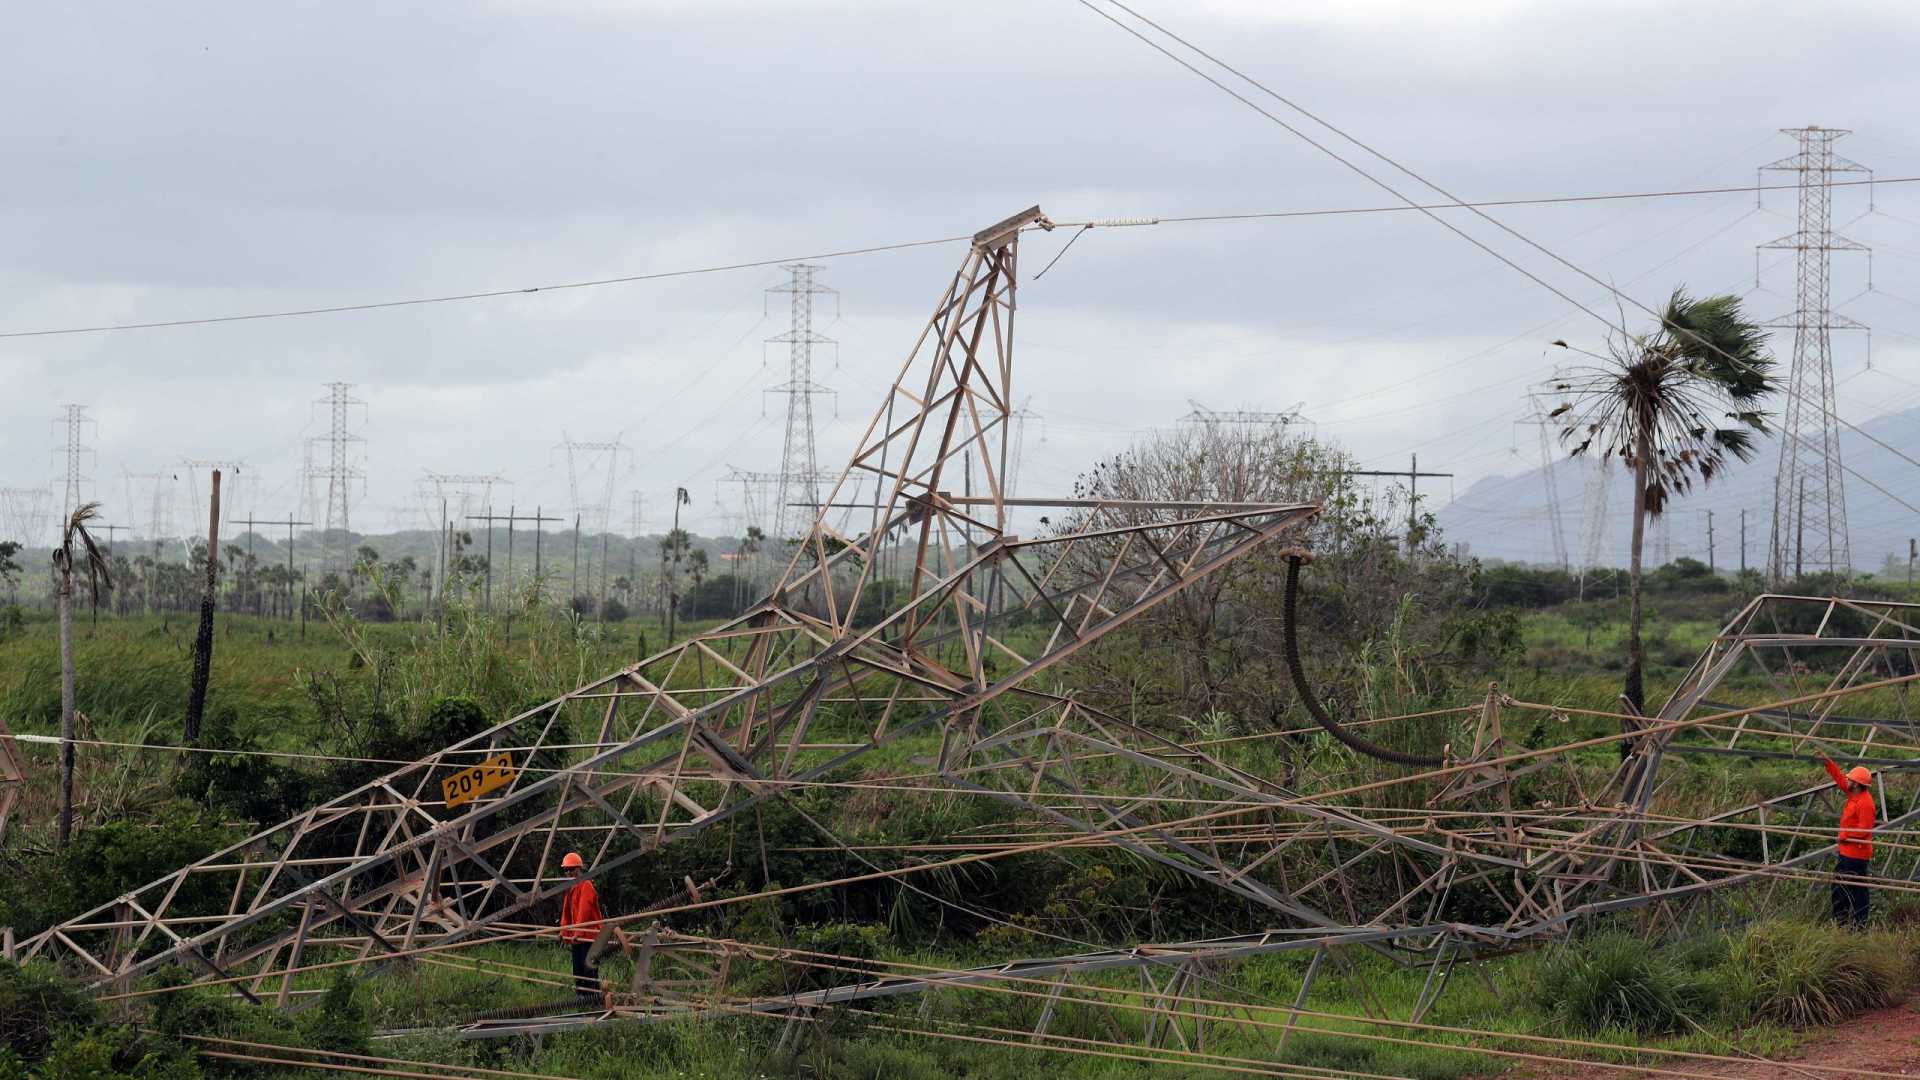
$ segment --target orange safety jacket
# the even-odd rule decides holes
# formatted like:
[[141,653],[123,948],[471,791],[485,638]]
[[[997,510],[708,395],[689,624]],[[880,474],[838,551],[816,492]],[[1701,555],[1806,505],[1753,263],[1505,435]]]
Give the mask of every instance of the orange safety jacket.
[[590,880],[582,879],[564,894],[562,901],[560,938],[566,943],[593,942],[598,935],[600,923],[604,916],[595,887]]
[[1876,805],[1870,789],[1861,786],[1849,791],[1849,784],[1839,767],[1829,759],[1824,762],[1826,770],[1846,797],[1839,825],[1837,851],[1840,856],[1864,860],[1870,859],[1872,855],[1871,831],[1876,823]]

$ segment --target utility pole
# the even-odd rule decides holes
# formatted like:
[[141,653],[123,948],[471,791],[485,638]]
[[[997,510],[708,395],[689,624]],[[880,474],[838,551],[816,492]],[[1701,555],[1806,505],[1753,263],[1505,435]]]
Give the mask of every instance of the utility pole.
[[1706,510],[1706,517],[1707,549],[1709,557],[1708,561],[1710,573],[1716,573],[1713,516],[1713,510]]
[[254,613],[256,616],[263,615],[260,591],[254,578],[254,548],[255,530],[259,525],[280,523],[276,521],[257,521],[250,515],[245,519],[229,519],[229,524],[243,525],[248,528],[246,553],[248,570],[242,584],[243,596],[250,587],[252,592]]
[[[1832,187],[1834,174],[1871,172],[1864,167],[1834,154],[1832,145],[1848,131],[1813,126],[1781,130],[1798,141],[1798,152],[1761,168],[1797,173],[1798,207],[1796,231],[1760,247],[1797,252],[1797,299],[1795,312],[1764,325],[1794,330],[1793,353],[1780,427],[1781,449],[1775,483],[1768,572],[1770,581],[1777,586],[1791,564],[1797,578],[1807,566],[1847,577],[1852,570],[1835,394],[1830,330],[1865,330],[1864,324],[1831,309],[1831,252],[1869,249],[1832,231]],[[1811,521],[1806,489],[1812,479]],[[1813,548],[1804,548],[1811,532]]]
[[1747,541],[1746,522],[1747,512],[1744,508],[1739,511],[1740,536],[1739,545],[1739,568],[1743,577],[1747,570],[1746,556],[1747,552]]
[[789,379],[767,392],[787,395],[787,414],[779,481],[774,512],[774,538],[782,544],[803,528],[794,504],[800,503],[817,509],[820,502],[814,428],[813,396],[832,393],[832,389],[812,380],[811,358],[813,345],[835,342],[813,331],[813,298],[819,294],[838,296],[837,290],[816,283],[815,273],[823,267],[803,263],[785,264],[791,281],[766,291],[790,294],[790,326],[785,333],[766,339],[770,343],[789,344]]
[[[518,515],[515,507],[510,505],[508,515],[497,515],[490,512],[484,515],[469,515],[468,521],[484,521],[489,531],[488,581],[489,609],[492,573],[491,534],[495,522],[504,520],[507,524],[507,563],[506,570],[507,586],[510,591],[514,588],[513,568],[515,541],[515,527],[518,521],[534,522],[537,531],[543,522],[561,520],[542,515],[538,508],[534,515]],[[510,599],[505,622],[506,642],[511,643],[512,618],[515,605]],[[539,543],[536,531],[536,582],[539,575]]]
[[1417,454],[1412,454],[1409,471],[1384,470],[1340,470],[1337,475],[1352,476],[1403,478],[1409,480],[1410,492],[1407,545],[1410,552],[1416,547],[1418,526],[1418,503],[1417,482],[1419,478],[1451,478],[1454,474],[1447,472],[1423,472],[1418,469]]
[[1920,558],[1920,539],[1909,538],[1909,557],[1907,583],[1910,589],[1914,581],[1914,569],[1916,558]]
[[572,569],[570,581],[570,591],[566,603],[567,608],[571,613],[575,599],[578,595],[578,583],[580,540],[580,513],[574,516],[572,544],[573,548]]
[[[302,520],[296,521],[291,511],[285,523],[288,531],[288,582],[287,586],[289,607],[288,614],[289,622],[293,621],[295,567],[294,554],[295,537],[294,530],[295,525],[309,525],[313,522]],[[304,604],[302,604],[301,620],[302,626],[302,636],[304,639]],[[302,595],[304,599],[304,582]],[[276,525],[281,523],[276,521]]]

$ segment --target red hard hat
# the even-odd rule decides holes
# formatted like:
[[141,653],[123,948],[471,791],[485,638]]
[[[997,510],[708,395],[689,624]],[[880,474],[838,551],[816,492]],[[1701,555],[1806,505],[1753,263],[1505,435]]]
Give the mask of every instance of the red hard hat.
[[584,862],[581,856],[576,852],[568,852],[563,857],[561,864],[563,869],[584,868]]
[[1866,785],[1871,784],[1871,772],[1866,766],[1854,766],[1847,774],[1849,780],[1857,784]]

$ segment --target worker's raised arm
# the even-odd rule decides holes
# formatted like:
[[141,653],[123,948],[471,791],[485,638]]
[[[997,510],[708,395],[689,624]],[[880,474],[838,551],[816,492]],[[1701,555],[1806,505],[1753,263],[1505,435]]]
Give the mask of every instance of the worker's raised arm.
[[1823,758],[1823,765],[1837,787],[1843,792],[1847,791],[1847,786],[1843,772],[1831,758]]

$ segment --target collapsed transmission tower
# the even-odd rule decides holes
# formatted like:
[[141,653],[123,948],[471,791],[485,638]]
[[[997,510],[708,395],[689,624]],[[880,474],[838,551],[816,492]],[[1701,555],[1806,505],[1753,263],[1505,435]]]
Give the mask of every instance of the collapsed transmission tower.
[[1781,449],[1775,484],[1768,571],[1769,580],[1776,584],[1810,571],[1850,576],[1852,567],[1835,396],[1830,330],[1865,329],[1864,325],[1831,309],[1831,252],[1867,250],[1866,246],[1832,232],[1832,187],[1834,173],[1870,171],[1833,153],[1833,142],[1850,133],[1836,128],[1781,129],[1800,144],[1796,153],[1761,168],[1797,173],[1798,211],[1796,231],[1760,247],[1797,252],[1797,300],[1795,312],[1765,325],[1794,330],[1794,346],[1780,431]]
[[329,406],[330,424],[328,464],[323,468],[312,469],[309,474],[312,479],[324,478],[327,483],[327,502],[322,520],[326,536],[336,530],[348,531],[352,483],[356,480],[364,481],[365,473],[353,460],[353,447],[366,441],[350,430],[350,411],[353,406],[364,406],[365,402],[351,396],[352,384],[344,382],[327,383],[328,395],[317,402]]
[[[558,1015],[479,1016],[456,1028],[462,1039],[539,1034],[599,1024],[727,1015],[809,1018],[822,1008],[964,986],[1041,985],[1032,1042],[1047,1042],[1054,993],[1117,971],[1136,971],[1150,999],[1146,1039],[1198,1044],[1201,1028],[1238,1008],[1210,972],[1245,957],[1300,951],[1299,1004],[1331,950],[1372,950],[1429,970],[1408,1020],[1419,1023],[1458,960],[1557,937],[1581,920],[1638,908],[1666,913],[1722,888],[1809,874],[1830,858],[1833,785],[1822,779],[1775,794],[1696,790],[1661,765],[1681,755],[1805,755],[1808,740],[1848,757],[1886,756],[1883,829],[1904,830],[1920,819],[1914,699],[1885,690],[1919,681],[1920,604],[1767,596],[1753,600],[1709,644],[1660,710],[1613,735],[1524,750],[1503,736],[1568,716],[1559,707],[1515,701],[1498,688],[1416,731],[1446,753],[1396,759],[1427,771],[1354,785],[1348,771],[1278,780],[1104,711],[1034,679],[1275,540],[1303,538],[1318,505],[1007,497],[1018,242],[1024,229],[1051,227],[1037,207],[980,231],[776,586],[742,615],[519,714],[18,943],[16,961],[46,960],[117,994],[170,964],[260,1004],[296,1006],[314,969],[370,974],[408,956],[524,937],[571,883],[558,873],[563,852],[578,851],[598,878],[866,766],[920,749],[934,756],[928,794],[963,790],[1003,802],[1049,837],[1028,850],[1101,846],[1214,890],[1261,918],[1265,929],[1196,942],[1142,943],[955,971],[851,972],[838,985],[790,991],[755,969],[790,961],[758,945],[646,928],[626,990],[567,1001]],[[827,511],[862,476],[886,492],[876,528],[851,538],[830,526]],[[620,922],[780,894],[701,899],[692,881]],[[1309,701],[1293,635],[1301,551],[1287,550],[1286,637],[1296,689]],[[900,595],[877,587],[877,555],[892,544],[911,556]],[[1044,508],[1060,518],[1034,538],[1009,532],[1011,511]],[[1314,706],[1315,722],[1375,758],[1385,753]],[[1541,800],[1540,781],[1560,773],[1579,798],[1561,805]],[[1920,854],[1903,850],[1887,876],[1904,881]],[[962,495],[955,481],[971,468],[985,493]],[[869,875],[902,877],[931,864]]]
[[813,397],[834,391],[812,380],[812,347],[817,344],[833,344],[832,340],[813,331],[813,298],[818,295],[838,295],[837,291],[815,282],[815,274],[821,267],[803,263],[785,265],[791,276],[789,283],[766,290],[770,293],[790,293],[790,325],[786,332],[766,340],[789,345],[789,379],[768,392],[787,395],[786,425],[773,516],[773,537],[782,544],[795,536],[810,522],[819,503],[820,482],[818,478],[813,403]]

